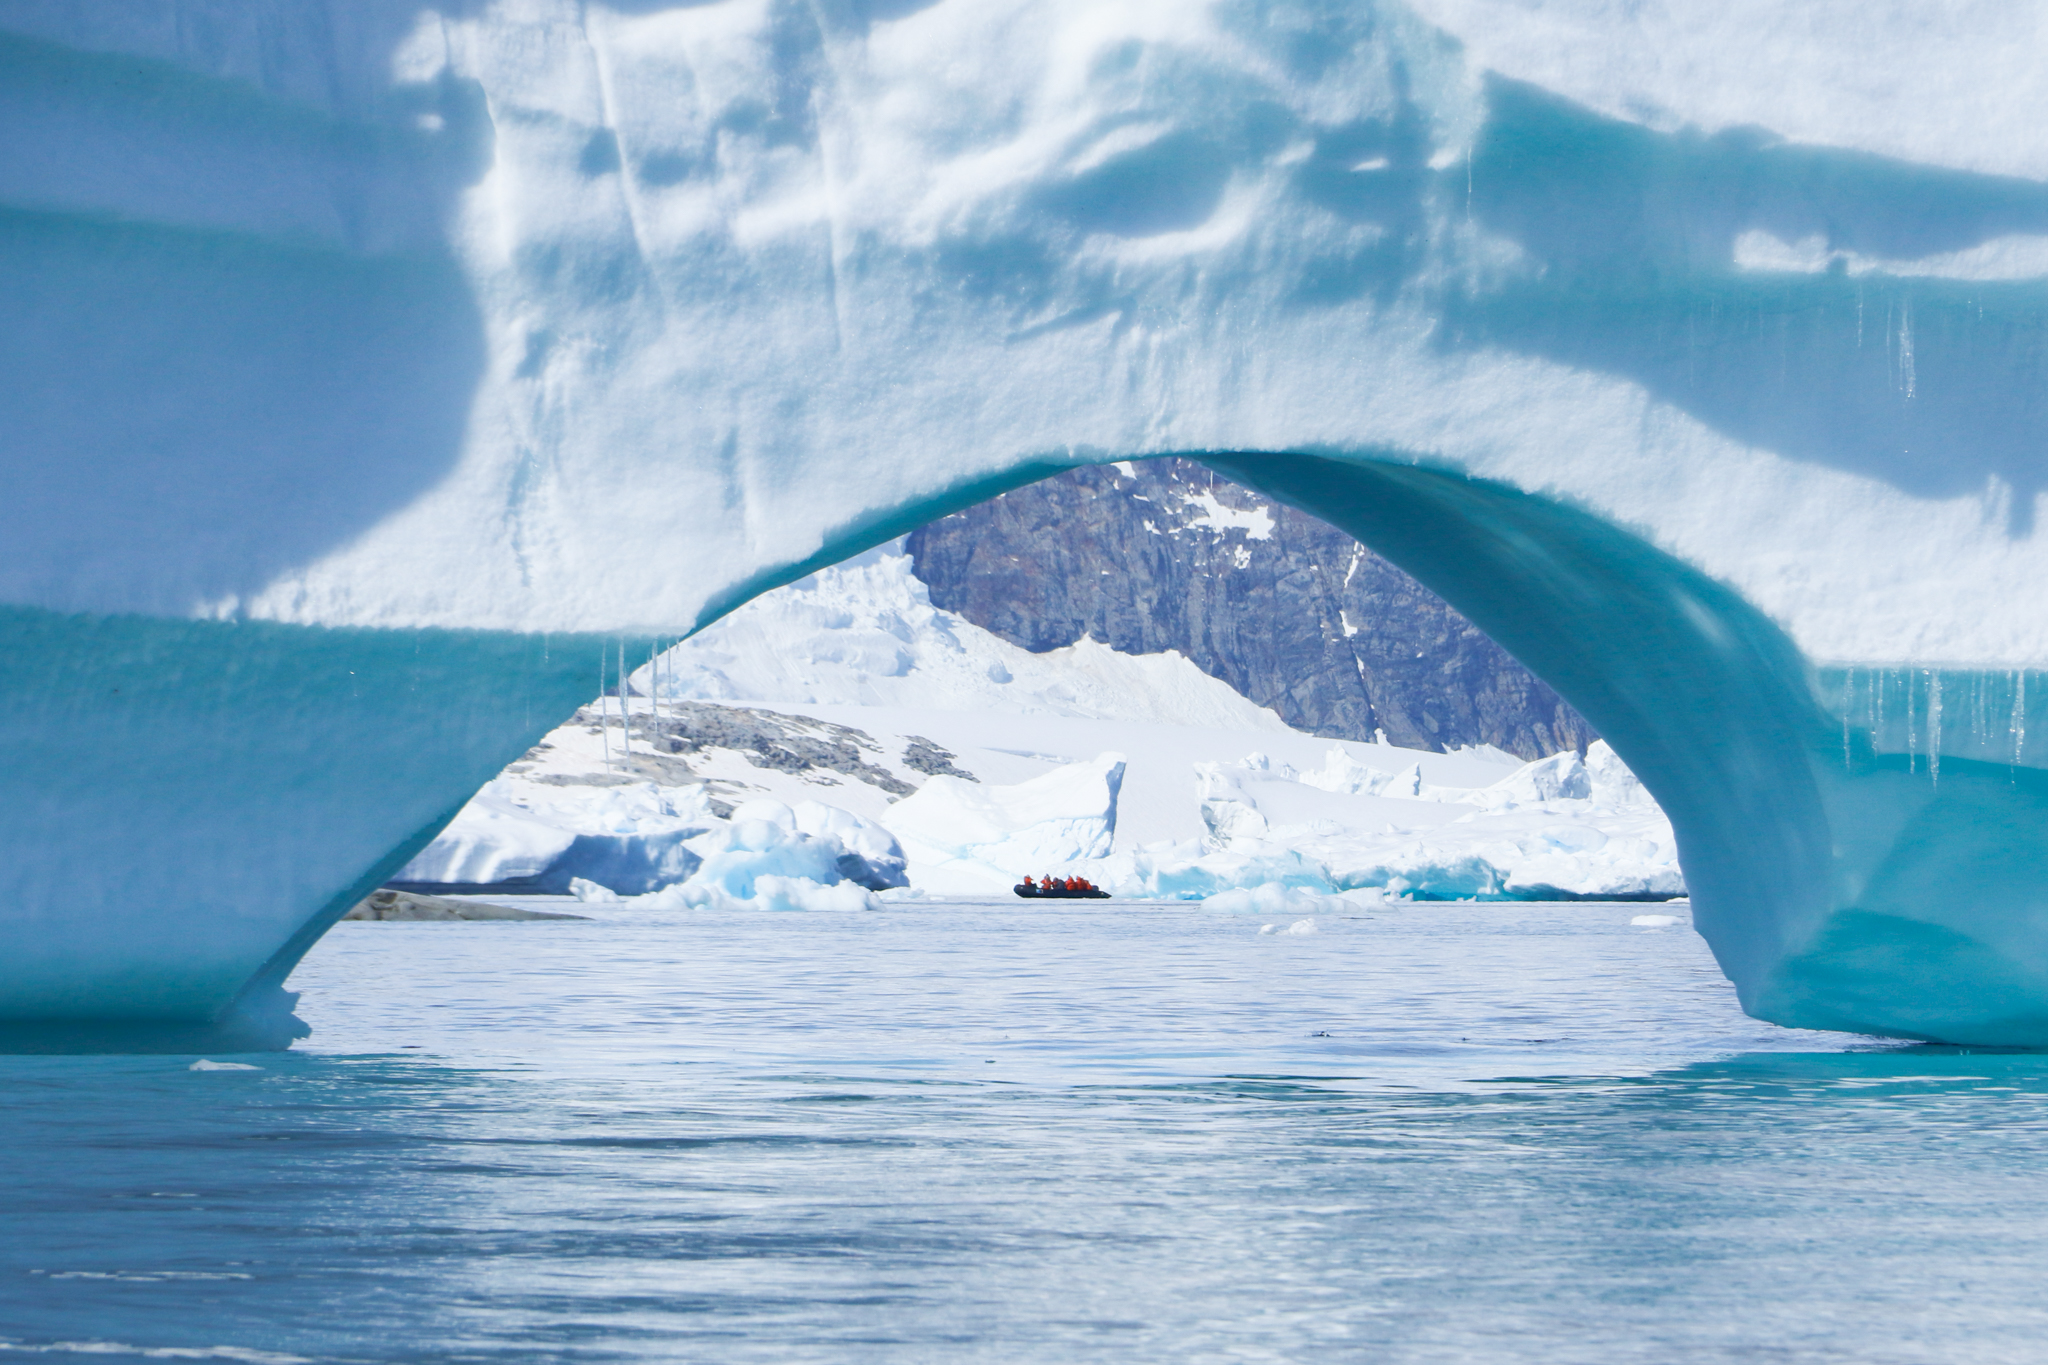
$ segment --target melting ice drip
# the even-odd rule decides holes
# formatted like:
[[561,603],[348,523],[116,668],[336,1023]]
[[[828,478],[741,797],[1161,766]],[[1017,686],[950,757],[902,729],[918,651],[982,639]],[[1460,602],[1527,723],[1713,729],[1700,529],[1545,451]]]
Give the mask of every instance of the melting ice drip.
[[2048,767],[2048,746],[2028,746],[2030,690],[2039,704],[2048,704],[2048,688],[2029,684],[2030,670],[1893,666],[1842,666],[1818,670],[1818,700],[1839,718],[1843,764],[1902,757],[1909,775],[1925,769],[1930,781],[1938,785],[1944,758],[2000,765],[2011,769]]

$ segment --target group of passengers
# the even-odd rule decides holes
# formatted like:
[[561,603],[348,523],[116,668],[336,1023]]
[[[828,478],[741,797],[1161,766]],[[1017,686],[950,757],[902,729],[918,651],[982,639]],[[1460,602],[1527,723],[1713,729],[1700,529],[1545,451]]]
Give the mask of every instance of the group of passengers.
[[1041,894],[1060,891],[1073,892],[1093,891],[1098,889],[1084,877],[1070,876],[1063,879],[1054,878],[1048,875],[1039,883],[1027,875],[1024,880],[1024,886],[1037,891]]

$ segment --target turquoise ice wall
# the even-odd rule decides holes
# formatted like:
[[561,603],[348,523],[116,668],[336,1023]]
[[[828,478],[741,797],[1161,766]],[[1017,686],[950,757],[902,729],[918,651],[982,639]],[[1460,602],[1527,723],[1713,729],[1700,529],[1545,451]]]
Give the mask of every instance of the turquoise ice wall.
[[8,943],[0,978],[0,1046],[275,1047],[300,1034],[282,984],[300,954],[347,909],[432,838],[474,790],[597,690],[600,651],[609,640],[451,631],[388,631],[77,615],[11,607],[0,611],[4,809],[0,845],[11,871],[1,911]]

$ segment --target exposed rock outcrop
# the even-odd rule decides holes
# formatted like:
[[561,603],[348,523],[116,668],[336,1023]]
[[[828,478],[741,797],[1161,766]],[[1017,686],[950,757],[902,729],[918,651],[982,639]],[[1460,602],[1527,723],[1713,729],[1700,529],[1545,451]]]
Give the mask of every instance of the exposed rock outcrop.
[[910,535],[907,547],[934,603],[1036,653],[1067,646],[1086,635],[1128,654],[1176,650],[1297,728],[1332,737],[1369,740],[1380,730],[1395,745],[1439,751],[1484,742],[1529,759],[1586,746],[1598,734],[1553,691],[1436,596],[1340,530],[1228,481],[1190,460],[1166,459],[1075,469],[933,523]]
[[344,920],[371,921],[515,921],[538,920],[588,920],[586,916],[532,910],[435,896],[384,887],[372,893],[343,916]]
[[[665,714],[657,718],[637,713],[632,722],[632,740],[652,747],[655,753],[621,755],[621,768],[656,781],[691,780],[687,757],[712,749],[743,752],[757,768],[794,774],[826,769],[875,786],[897,797],[909,794],[915,788],[867,757],[882,753],[876,742],[862,731],[801,715],[694,701],[663,702]],[[684,755],[684,762],[643,772],[645,758],[660,766],[665,755]],[[586,706],[577,717],[595,726],[598,713]],[[953,756],[933,748],[933,752],[946,761]]]

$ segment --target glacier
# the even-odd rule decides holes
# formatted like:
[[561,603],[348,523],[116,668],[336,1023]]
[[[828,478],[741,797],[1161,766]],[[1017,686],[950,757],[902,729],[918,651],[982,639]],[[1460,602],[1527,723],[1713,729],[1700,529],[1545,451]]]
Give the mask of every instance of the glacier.
[[0,966],[0,1032],[15,1041],[290,1037],[289,967],[348,904],[423,849],[480,785],[593,694],[600,656],[640,658],[759,594],[982,498],[1077,463],[1181,454],[1336,523],[1417,576],[1545,678],[1600,730],[1672,818],[1699,927],[1751,1013],[1782,1023],[1970,1043],[2047,1044],[2048,539],[2037,532],[2048,311],[2048,174],[2032,12],[1975,3],[1938,20],[1911,4],[1256,0],[832,0],[828,3],[317,0],[18,0],[0,13],[0,368],[9,495],[0,506],[6,964]]

